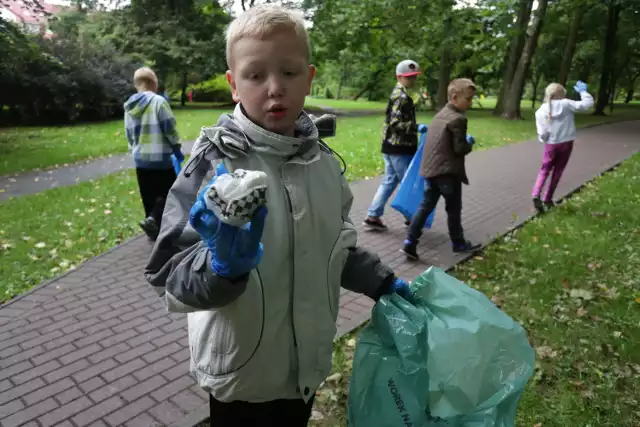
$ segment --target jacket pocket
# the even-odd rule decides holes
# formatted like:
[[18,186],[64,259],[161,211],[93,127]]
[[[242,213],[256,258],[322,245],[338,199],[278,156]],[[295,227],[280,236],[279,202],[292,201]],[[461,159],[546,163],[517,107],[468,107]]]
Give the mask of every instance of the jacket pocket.
[[349,223],[345,222],[335,242],[327,264],[327,284],[329,304],[334,320],[337,318],[339,307],[340,291],[342,279],[342,273],[349,254],[349,249],[355,246],[357,239],[357,233],[354,227]]
[[253,357],[261,344],[264,328],[264,303],[263,286],[259,271],[255,270],[250,273],[250,277],[245,292],[234,302],[224,307],[215,310],[193,313],[194,336],[192,340],[191,350],[193,362],[197,369],[212,376],[224,376],[236,372],[246,365]]

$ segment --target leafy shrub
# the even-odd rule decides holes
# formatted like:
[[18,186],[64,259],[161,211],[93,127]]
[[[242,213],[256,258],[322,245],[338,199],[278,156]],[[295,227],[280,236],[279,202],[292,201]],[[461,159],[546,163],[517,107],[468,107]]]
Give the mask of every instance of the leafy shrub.
[[231,89],[224,74],[220,74],[209,79],[193,85],[190,85],[187,90],[193,90],[193,100],[199,102],[214,102],[229,103],[233,102],[232,97]]

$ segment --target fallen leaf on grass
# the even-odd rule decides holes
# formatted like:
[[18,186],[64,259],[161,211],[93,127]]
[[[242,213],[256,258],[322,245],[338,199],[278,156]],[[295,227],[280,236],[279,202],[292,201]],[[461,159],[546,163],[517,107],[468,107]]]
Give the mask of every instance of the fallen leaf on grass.
[[44,248],[46,245],[47,244],[43,242],[39,242],[35,244],[34,247],[40,249]]
[[578,317],[582,317],[586,315],[586,311],[583,307],[579,307],[576,313],[576,314]]
[[342,378],[342,374],[340,373],[335,373],[326,378],[325,382],[336,382],[340,380]]
[[577,299],[579,298],[588,301],[593,299],[593,295],[590,291],[583,289],[571,289],[570,292],[570,297],[573,298]]
[[317,421],[324,420],[325,418],[325,416],[319,411],[314,409],[312,412],[310,419],[310,420]]
[[355,347],[356,343],[356,340],[352,338],[347,341],[347,345],[352,348]]
[[539,356],[541,359],[554,358],[557,356],[557,351],[553,350],[551,347],[547,346],[539,346],[541,347],[536,347],[536,351]]
[[496,295],[491,296],[491,300],[495,305],[497,308],[501,309],[502,307],[503,302],[501,298]]
[[613,337],[616,338],[621,338],[622,336],[622,332],[618,331],[614,331],[613,333]]

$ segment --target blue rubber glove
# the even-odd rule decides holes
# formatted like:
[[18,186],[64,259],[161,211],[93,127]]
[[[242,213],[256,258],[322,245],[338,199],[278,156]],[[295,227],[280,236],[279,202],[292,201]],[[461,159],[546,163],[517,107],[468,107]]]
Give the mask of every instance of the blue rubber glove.
[[587,91],[588,87],[586,83],[580,80],[575,84],[574,89],[577,93],[582,93]]
[[471,145],[474,145],[476,141],[475,140],[473,136],[469,134],[466,138],[467,143]]
[[178,175],[179,175],[181,171],[181,162],[174,153],[173,155],[172,153],[171,158],[174,170],[177,176]]
[[410,289],[409,284],[402,280],[403,279],[396,278],[393,284],[392,289],[393,291],[403,298],[408,301],[412,301],[413,295]]
[[265,224],[265,220],[268,212],[266,206],[257,209],[250,223],[246,224],[242,227],[231,226],[219,220],[213,212],[207,208],[204,199],[206,192],[220,175],[227,172],[223,165],[218,165],[217,174],[211,181],[199,194],[195,203],[190,211],[190,224],[201,236],[202,240],[206,242],[211,252],[211,266],[213,271],[220,276],[232,279],[240,277],[248,273],[260,264],[263,252],[263,245],[261,240]]
[[425,124],[420,124],[417,129],[418,133],[426,133],[428,128],[429,127]]

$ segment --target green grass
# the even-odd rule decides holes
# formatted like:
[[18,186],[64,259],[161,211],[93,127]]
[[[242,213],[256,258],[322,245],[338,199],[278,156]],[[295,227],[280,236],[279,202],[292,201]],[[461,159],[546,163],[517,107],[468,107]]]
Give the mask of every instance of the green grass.
[[[344,158],[348,166],[347,175],[348,179],[353,180],[376,176],[383,172],[383,162],[380,153],[380,142],[383,116],[367,116],[355,118],[339,118],[336,137],[327,139],[327,143]],[[524,120],[508,121],[493,115],[489,110],[472,110],[468,112],[469,122],[468,132],[474,136],[477,142],[475,149],[482,150],[536,138],[536,133],[533,110],[523,110]],[[585,114],[577,115],[576,121],[578,128],[611,121],[627,120],[632,118],[640,119],[640,108],[636,106],[618,107],[615,115],[602,117]],[[429,123],[433,117],[433,113],[419,113],[417,118],[419,123]]]
[[85,261],[140,233],[137,222],[144,216],[134,172],[128,171],[109,175],[100,179],[83,183],[70,187],[63,187],[28,196],[12,199],[0,204],[0,302],[26,291],[45,280],[55,277]]
[[[634,427],[640,425],[640,330],[640,225],[636,217],[640,207],[640,155],[636,155],[616,170],[588,185],[582,191],[547,215],[535,219],[516,232],[492,245],[480,256],[454,270],[454,276],[483,292],[526,328],[531,342],[537,352],[536,370],[519,405],[516,425],[520,427],[542,426],[547,427],[586,426]],[[354,341],[352,333],[337,343],[334,353],[334,373],[338,374],[321,389],[317,410],[327,417],[314,426],[344,426],[346,396]]]
[[343,110],[355,110],[353,111],[361,110],[384,111],[388,103],[384,102],[360,100],[338,99],[328,99],[324,98],[306,97],[305,106],[312,107],[328,107]]
[[[0,175],[58,166],[115,153],[124,153],[128,149],[121,120],[104,123],[56,127],[16,127],[0,129]],[[337,131],[339,136],[327,142],[346,152],[350,163],[357,173],[349,176],[354,178],[376,174],[381,170],[381,159],[378,153],[383,116],[373,116],[341,119]],[[532,109],[523,107],[523,121],[507,121],[492,115],[490,109],[477,109],[469,111],[469,130],[478,140],[477,149],[490,148],[536,137]],[[221,114],[230,110],[191,108],[175,110],[179,133],[183,140],[193,140],[198,136],[201,127],[214,124]],[[640,105],[635,105],[618,106],[612,116],[598,117],[588,114],[580,114],[577,119],[578,126],[583,126],[635,118],[640,120]],[[349,109],[349,103],[368,105],[367,101],[331,100],[317,100],[322,105],[334,103],[334,108]],[[433,113],[419,113],[418,122],[430,123]]]
[[[128,149],[122,120],[108,122],[56,127],[22,127],[0,128],[0,175],[30,170],[54,167],[116,153],[126,153]],[[187,109],[174,111],[182,140],[194,140],[198,135],[202,126],[214,124],[225,110],[203,109]]]

